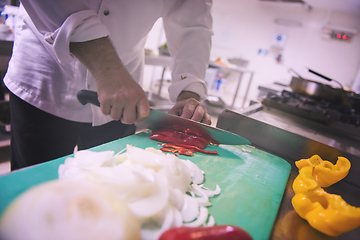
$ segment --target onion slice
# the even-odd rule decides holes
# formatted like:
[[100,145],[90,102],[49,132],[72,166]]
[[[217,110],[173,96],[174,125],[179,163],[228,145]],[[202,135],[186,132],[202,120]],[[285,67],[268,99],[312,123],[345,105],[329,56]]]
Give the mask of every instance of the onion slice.
[[188,223],[184,223],[184,226],[189,227],[198,227],[204,224],[206,221],[208,217],[208,209],[205,207],[200,207],[200,212],[196,220],[192,222]]
[[4,214],[1,220],[0,227],[0,239],[14,240],[16,239],[39,240],[46,240],[50,239],[54,240],[97,239],[140,239],[140,226],[138,221],[125,204],[117,199],[113,192],[105,190],[97,185],[81,180],[71,181],[62,181],[54,180],[36,186],[30,189],[13,201]]

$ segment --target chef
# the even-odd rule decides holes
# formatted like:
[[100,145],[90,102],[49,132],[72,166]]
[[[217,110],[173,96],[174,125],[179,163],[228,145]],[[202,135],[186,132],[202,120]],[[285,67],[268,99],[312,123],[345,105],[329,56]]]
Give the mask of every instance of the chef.
[[[183,117],[210,124],[210,118],[205,107],[199,102],[206,97],[207,91],[204,79],[209,60],[212,33],[211,0],[79,0],[45,1],[23,0],[20,7],[16,24],[13,52],[4,82],[10,92],[11,126],[11,164],[12,170],[47,161],[72,153],[76,144],[79,149],[85,149],[135,133],[134,124],[147,117],[151,111],[145,94],[139,84],[142,78],[144,61],[144,47],[148,33],[157,20],[162,16],[169,51],[172,57],[172,83],[169,89],[170,99],[176,103],[169,112]],[[76,97],[77,92],[82,89],[97,91],[100,108],[89,104],[84,106],[79,103]]]

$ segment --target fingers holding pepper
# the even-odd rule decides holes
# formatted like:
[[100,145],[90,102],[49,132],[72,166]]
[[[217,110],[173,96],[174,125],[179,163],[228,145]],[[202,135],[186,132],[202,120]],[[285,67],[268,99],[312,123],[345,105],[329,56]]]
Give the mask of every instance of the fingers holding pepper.
[[174,107],[167,112],[170,114],[176,115],[178,116],[207,124],[211,125],[211,118],[205,106],[200,102],[200,98],[197,94],[187,91],[183,91],[179,96],[177,100],[178,102],[173,106]]

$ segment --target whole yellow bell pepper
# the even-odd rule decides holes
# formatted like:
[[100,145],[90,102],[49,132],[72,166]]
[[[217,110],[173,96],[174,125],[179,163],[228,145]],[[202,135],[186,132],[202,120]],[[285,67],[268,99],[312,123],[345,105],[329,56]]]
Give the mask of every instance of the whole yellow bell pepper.
[[[330,236],[337,236],[345,232],[350,231],[360,226],[360,208],[353,207],[344,201],[341,196],[327,193],[316,180],[319,179],[314,176],[314,168],[323,160],[315,154],[309,164],[305,161],[302,160],[295,162],[299,169],[299,174],[295,179],[293,183],[293,187],[295,195],[291,201],[295,211],[299,214],[299,216],[307,220],[310,225],[317,230]],[[348,163],[343,165],[348,166]]]
[[322,160],[319,155],[315,155],[308,159],[303,159],[296,162],[295,163],[299,170],[300,169],[305,166],[313,166],[313,175],[318,183],[321,187],[327,187],[345,178],[348,173],[351,166],[350,161],[343,157],[339,157],[335,165],[331,162]]

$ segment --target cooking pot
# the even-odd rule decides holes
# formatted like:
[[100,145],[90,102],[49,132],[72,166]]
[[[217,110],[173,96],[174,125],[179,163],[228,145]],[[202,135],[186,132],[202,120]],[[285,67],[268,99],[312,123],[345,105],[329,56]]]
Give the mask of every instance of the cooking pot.
[[[300,75],[299,77],[293,77],[291,81],[290,86],[293,92],[319,99],[323,100],[342,104],[347,106],[351,105],[345,91],[342,86],[339,82],[337,82],[342,88],[335,88],[329,85],[324,84],[311,80],[303,79]],[[309,69],[309,71],[329,81],[335,81],[320,74],[314,71]]]
[[334,88],[331,86],[314,81],[296,77],[293,77],[291,81],[290,86],[293,91],[294,92],[312,97],[319,99],[328,100],[328,101],[337,102],[341,102],[341,101],[344,96],[344,91],[341,89]]

